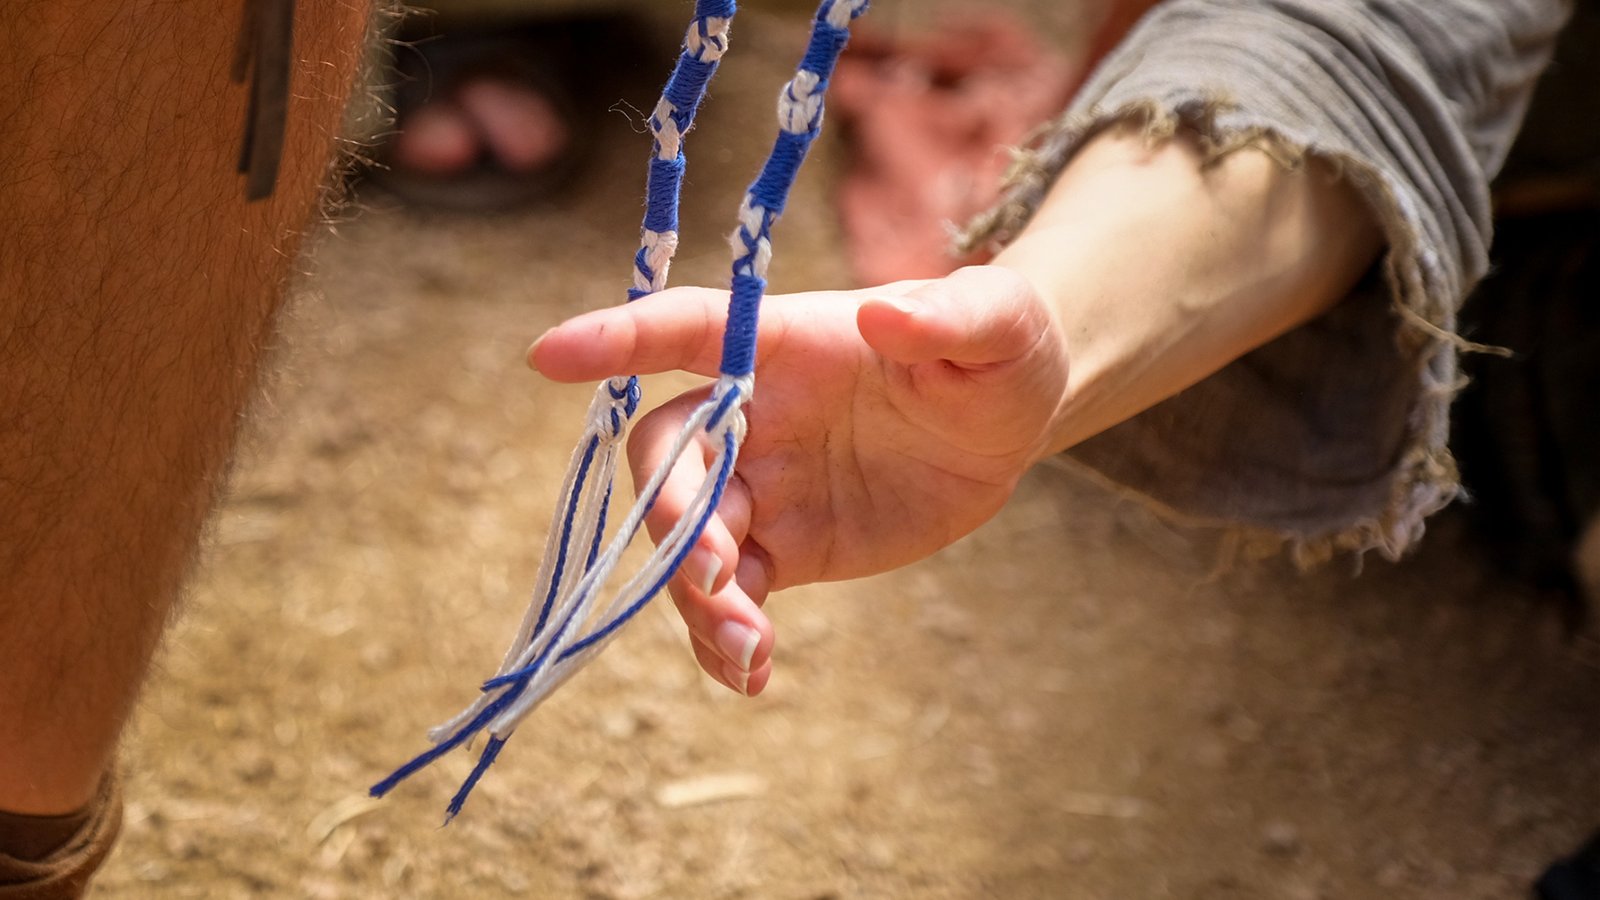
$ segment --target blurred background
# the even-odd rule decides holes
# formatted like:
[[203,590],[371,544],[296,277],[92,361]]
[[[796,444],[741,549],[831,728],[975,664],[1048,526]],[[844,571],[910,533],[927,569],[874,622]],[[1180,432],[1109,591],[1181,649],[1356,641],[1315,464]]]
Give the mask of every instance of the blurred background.
[[[779,633],[773,683],[760,699],[740,699],[697,673],[676,613],[662,601],[520,731],[455,823],[437,826],[471,758],[456,754],[377,803],[365,787],[424,746],[424,730],[468,702],[519,620],[557,486],[590,390],[546,384],[522,364],[528,342],[565,316],[623,300],[636,240],[649,138],[643,124],[683,32],[690,4],[439,0],[437,12],[406,18],[364,110],[351,196],[318,235],[187,610],[168,642],[129,743],[126,835],[96,889],[104,897],[980,898],[1517,898],[1543,867],[1600,824],[1600,654],[1541,589],[1501,574],[1462,517],[1440,517],[1418,558],[1298,574],[1276,564],[1218,573],[1215,542],[1177,531],[1060,466],[1039,468],[996,521],[928,562],[879,578],[785,592],[768,603]],[[942,226],[983,208],[1010,144],[1063,103],[1118,23],[1102,0],[1014,0],[938,8],[916,0],[876,0],[822,137],[775,237],[774,291],[833,288],[946,268]],[[725,284],[727,234],[742,191],[771,143],[773,99],[802,48],[809,11],[797,0],[772,0],[742,10],[723,70],[691,138],[675,283]],[[899,129],[948,127],[935,154],[881,139]],[[692,381],[648,380],[646,402],[669,398]]]

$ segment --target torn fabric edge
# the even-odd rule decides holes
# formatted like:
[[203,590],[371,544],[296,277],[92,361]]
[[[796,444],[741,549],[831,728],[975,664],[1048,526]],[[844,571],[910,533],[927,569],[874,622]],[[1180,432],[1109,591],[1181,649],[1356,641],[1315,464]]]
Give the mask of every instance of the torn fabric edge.
[[[1417,379],[1402,448],[1389,475],[1388,499],[1383,508],[1352,515],[1348,521],[1321,531],[1285,531],[1264,525],[1181,510],[1133,486],[1116,482],[1115,487],[1178,524],[1226,529],[1228,543],[1242,556],[1256,559],[1284,552],[1304,568],[1327,561],[1337,553],[1377,551],[1390,560],[1398,559],[1421,540],[1427,518],[1464,494],[1449,446],[1449,405],[1462,385],[1456,364],[1458,351],[1484,349],[1456,335],[1456,308],[1470,289],[1442,266],[1437,253],[1425,247],[1419,237],[1424,227],[1415,209],[1400,199],[1409,196],[1395,180],[1353,154],[1289,135],[1274,123],[1250,122],[1248,114],[1227,98],[1186,95],[1165,103],[1143,98],[1108,110],[1097,107],[1070,112],[1040,128],[1014,156],[999,203],[973,220],[957,237],[958,253],[1001,246],[1015,238],[1031,218],[1061,170],[1089,139],[1116,125],[1136,125],[1147,139],[1160,142],[1185,127],[1197,135],[1208,164],[1240,149],[1257,149],[1288,169],[1298,168],[1308,159],[1320,160],[1357,190],[1377,218],[1387,245],[1381,266],[1392,304],[1402,324],[1394,334],[1400,351]],[[1472,272],[1466,278],[1474,283],[1482,272]],[[1225,114],[1231,121],[1225,128],[1218,121]]]

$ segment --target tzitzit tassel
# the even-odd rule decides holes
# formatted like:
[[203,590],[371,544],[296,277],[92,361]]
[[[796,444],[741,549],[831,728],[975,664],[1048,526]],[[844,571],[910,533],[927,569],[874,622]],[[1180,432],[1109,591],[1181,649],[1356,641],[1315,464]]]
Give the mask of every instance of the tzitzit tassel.
[[[478,700],[428,733],[434,745],[372,787],[372,796],[384,796],[403,780],[483,731],[490,734],[476,765],[448,805],[447,821],[455,816],[515,730],[539,704],[597,654],[662,589],[681,566],[715,512],[734,469],[747,429],[743,408],[752,398],[758,315],[772,253],[771,230],[783,210],[802,162],[821,129],[825,91],[854,19],[866,11],[868,0],[824,0],[817,12],[807,50],[794,78],[779,93],[779,132],[773,150],[742,201],[731,243],[735,254],[720,376],[708,398],[690,415],[659,470],[649,480],[608,544],[605,540],[607,509],[625,435],[641,399],[636,376],[618,375],[601,383],[590,406],[585,428],[567,468],[529,608],[495,675],[484,682]],[[663,289],[678,240],[678,205],[685,165],[683,142],[727,45],[735,0],[698,0],[679,60],[649,121],[655,142],[647,182],[647,205],[629,301]],[[716,450],[706,478],[687,509],[640,569],[601,606],[606,584],[653,506],[673,465],[702,434]]]

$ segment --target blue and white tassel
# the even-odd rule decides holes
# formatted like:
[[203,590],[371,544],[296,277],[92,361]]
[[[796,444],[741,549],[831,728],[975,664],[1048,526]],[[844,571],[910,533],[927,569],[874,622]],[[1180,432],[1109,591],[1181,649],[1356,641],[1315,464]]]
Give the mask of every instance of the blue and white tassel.
[[[781,214],[800,167],[823,122],[823,96],[854,19],[866,11],[868,0],[824,0],[817,13],[806,53],[794,78],[781,91],[778,106],[779,134],[771,154],[743,200],[731,241],[734,251],[732,287],[719,377],[709,398],[690,415],[661,468],[650,479],[609,543],[605,543],[606,513],[626,431],[640,401],[636,376],[616,376],[601,383],[590,406],[586,427],[564,477],[558,511],[548,536],[532,602],[495,675],[484,683],[478,701],[428,733],[435,745],[371,788],[373,796],[383,796],[408,777],[482,731],[490,735],[477,764],[449,803],[447,820],[455,816],[514,731],[537,706],[603,648],[631,618],[667,585],[708,525],[732,473],[745,435],[744,409],[753,392],[757,322],[771,256],[771,228]],[[735,0],[698,0],[684,48],[649,122],[655,141],[647,184],[647,207],[629,300],[662,290],[678,240],[678,204],[685,164],[682,144],[728,43],[729,26],[736,11]],[[673,465],[703,433],[716,450],[706,478],[687,510],[641,567],[600,610],[601,591],[656,500]]]

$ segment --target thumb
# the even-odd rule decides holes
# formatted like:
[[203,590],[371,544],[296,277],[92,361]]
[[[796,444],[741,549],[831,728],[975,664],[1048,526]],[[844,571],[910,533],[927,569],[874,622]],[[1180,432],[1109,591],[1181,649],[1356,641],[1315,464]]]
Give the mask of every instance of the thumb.
[[872,349],[892,361],[907,365],[943,360],[965,368],[987,368],[1020,359],[1035,347],[1051,325],[1050,313],[1030,283],[1015,271],[996,266],[976,266],[960,269],[945,278],[925,284],[899,295],[885,294],[869,297],[857,310],[857,325],[862,337]]

